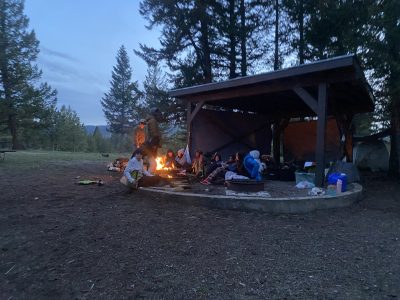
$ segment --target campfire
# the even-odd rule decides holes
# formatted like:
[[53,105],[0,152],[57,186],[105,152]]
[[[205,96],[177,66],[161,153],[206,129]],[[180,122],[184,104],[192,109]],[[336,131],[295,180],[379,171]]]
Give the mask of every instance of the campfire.
[[188,178],[186,174],[182,174],[180,169],[173,168],[165,166],[165,158],[161,157],[157,157],[156,160],[157,165],[156,169],[156,173],[161,177],[167,180],[171,185],[176,186],[180,186],[186,188],[188,188],[187,184],[188,182]]
[[161,157],[158,157],[155,159],[157,164],[156,170],[158,171],[159,170],[163,170],[167,171],[172,170],[172,168],[166,167],[165,164],[165,158]]
[[179,171],[179,169],[168,167],[165,166],[165,158],[163,157],[158,157],[155,159],[157,164],[156,169],[156,173],[162,177],[172,179],[178,177],[177,174]]

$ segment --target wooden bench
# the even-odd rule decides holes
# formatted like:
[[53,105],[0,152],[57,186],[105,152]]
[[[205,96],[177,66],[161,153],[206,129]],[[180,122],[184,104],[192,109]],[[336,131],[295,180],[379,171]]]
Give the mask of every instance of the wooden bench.
[[0,161],[4,161],[5,159],[5,154],[8,152],[17,152],[14,150],[9,150],[1,149],[0,152]]

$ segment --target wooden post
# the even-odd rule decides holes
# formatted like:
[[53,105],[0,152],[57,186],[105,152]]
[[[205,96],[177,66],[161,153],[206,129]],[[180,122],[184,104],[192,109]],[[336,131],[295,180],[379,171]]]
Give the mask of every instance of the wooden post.
[[317,131],[316,154],[316,164],[317,162],[316,171],[316,186],[323,187],[324,182],[325,158],[325,145],[326,129],[327,95],[327,83],[320,83],[318,87],[318,103],[317,114],[318,118],[317,125]]
[[353,128],[352,123],[354,116],[353,114],[349,113],[346,116],[345,131],[344,133],[345,137],[344,152],[346,156],[346,161],[349,162],[353,162]]
[[275,162],[279,164],[280,163],[280,159],[281,153],[280,154],[281,140],[281,132],[279,124],[280,124],[280,121],[275,121],[273,124],[273,134],[272,138],[273,144],[273,151],[272,151]]
[[191,116],[193,107],[192,103],[189,101],[188,100],[187,107],[187,144],[189,148],[189,152],[191,148],[191,138],[192,124],[192,120]]

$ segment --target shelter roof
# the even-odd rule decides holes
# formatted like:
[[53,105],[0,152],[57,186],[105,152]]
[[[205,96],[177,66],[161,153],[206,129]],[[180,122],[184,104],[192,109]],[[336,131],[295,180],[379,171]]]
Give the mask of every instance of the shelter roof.
[[198,102],[227,109],[235,109],[243,111],[260,113],[273,116],[282,116],[290,117],[315,115],[313,111],[304,103],[295,91],[296,88],[302,88],[310,94],[314,99],[318,99],[318,84],[323,83],[328,83],[328,114],[341,113],[341,112],[352,113],[371,112],[374,108],[374,100],[372,91],[366,80],[357,57],[353,55],[347,55],[318,61],[285,69],[250,76],[240,77],[220,82],[211,83],[173,90],[168,93],[171,96],[195,103]]

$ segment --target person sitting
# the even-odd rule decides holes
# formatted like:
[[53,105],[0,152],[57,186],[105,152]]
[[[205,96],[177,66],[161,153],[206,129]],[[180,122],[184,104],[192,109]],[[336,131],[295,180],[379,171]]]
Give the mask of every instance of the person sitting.
[[205,171],[205,176],[207,176],[213,172],[216,168],[221,167],[222,161],[221,155],[217,152],[215,152],[212,156],[209,164],[207,164],[206,173]]
[[275,165],[275,162],[272,156],[271,155],[263,154],[260,159],[266,166],[267,167]]
[[207,185],[211,184],[217,181],[218,177],[223,177],[221,178],[225,179],[225,175],[229,170],[237,175],[248,177],[248,174],[243,165],[243,154],[239,152],[237,152],[235,156],[235,160],[234,163],[230,162],[231,163],[223,163],[222,162],[221,167],[216,168],[211,174],[204,179],[201,183]]
[[175,157],[174,152],[170,149],[168,149],[165,159],[165,167],[168,168],[174,168],[175,166]]
[[263,167],[259,158],[261,153],[257,150],[252,150],[254,151],[251,151],[246,155],[244,159],[243,164],[251,179],[254,179],[259,181],[262,180],[261,174],[263,170],[264,165]]
[[[160,181],[160,177],[152,174],[144,168],[142,156],[143,156],[142,150],[140,149],[135,150],[125,169],[123,174],[126,179],[127,183],[126,185],[132,188],[137,188],[143,186],[150,186],[157,185]],[[121,179],[121,182],[125,181]]]
[[204,162],[203,153],[202,151],[198,150],[196,150],[195,155],[195,157],[192,164],[192,169],[194,174],[199,177],[203,175]]
[[175,158],[175,163],[177,168],[181,169],[185,169],[186,170],[191,168],[191,166],[188,162],[186,157],[184,154],[185,150],[184,149],[180,149],[179,151],[178,149],[177,155]]

